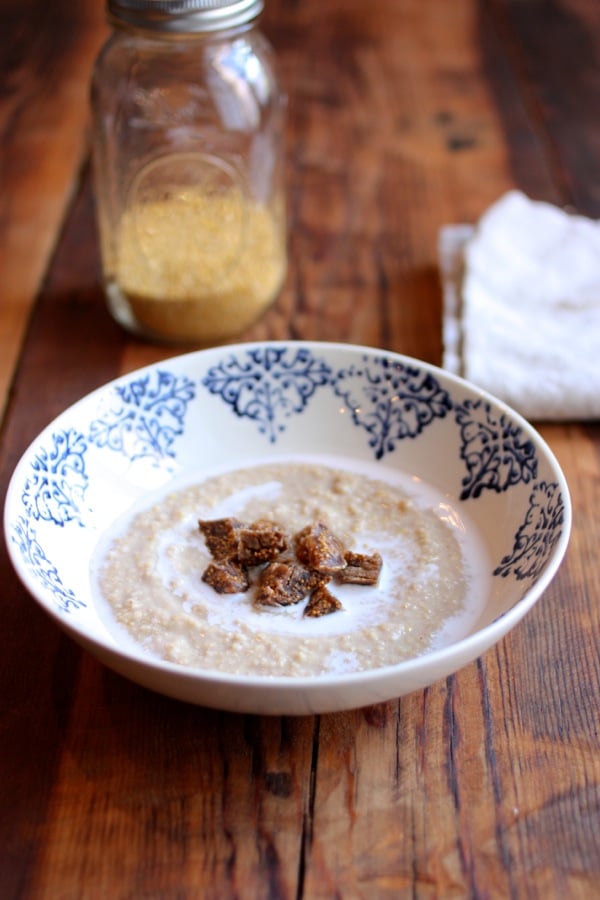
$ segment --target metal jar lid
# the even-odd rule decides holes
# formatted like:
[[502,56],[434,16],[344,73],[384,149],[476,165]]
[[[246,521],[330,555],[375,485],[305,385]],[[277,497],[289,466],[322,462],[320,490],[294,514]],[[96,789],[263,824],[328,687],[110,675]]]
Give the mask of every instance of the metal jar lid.
[[175,34],[180,33],[207,32],[243,25],[257,17],[263,9],[264,0],[107,0],[107,8],[109,19],[116,25],[124,25],[149,31]]

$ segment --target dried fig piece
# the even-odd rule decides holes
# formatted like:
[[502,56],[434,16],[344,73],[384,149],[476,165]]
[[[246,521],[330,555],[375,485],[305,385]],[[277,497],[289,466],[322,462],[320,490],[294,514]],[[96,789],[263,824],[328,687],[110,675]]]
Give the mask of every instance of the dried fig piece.
[[296,554],[299,561],[311,568],[328,575],[336,574],[346,566],[344,555],[344,546],[337,536],[332,532],[328,526],[321,522],[309,525],[296,534],[295,539]]
[[205,539],[208,550],[215,560],[233,559],[237,555],[239,535],[243,523],[234,517],[211,520],[198,520],[198,526]]
[[378,581],[382,566],[382,560],[381,556],[377,551],[370,554],[359,553],[348,550],[345,554],[346,567],[338,573],[337,577],[340,582],[367,585],[375,585]]
[[248,572],[244,569],[234,560],[228,560],[220,560],[210,563],[202,575],[202,580],[211,586],[218,594],[230,594],[244,592],[248,590],[249,586]]
[[325,585],[319,585],[313,592],[302,615],[310,617],[319,617],[333,613],[343,608],[342,603],[329,591]]
[[287,549],[287,540],[285,535],[272,523],[267,520],[263,520],[241,528],[238,535],[237,559],[242,565],[250,567],[274,560]]
[[270,606],[286,606],[298,603],[318,585],[323,582],[324,576],[295,561],[284,562],[277,561],[271,563],[261,574],[257,587],[255,602],[259,605]]

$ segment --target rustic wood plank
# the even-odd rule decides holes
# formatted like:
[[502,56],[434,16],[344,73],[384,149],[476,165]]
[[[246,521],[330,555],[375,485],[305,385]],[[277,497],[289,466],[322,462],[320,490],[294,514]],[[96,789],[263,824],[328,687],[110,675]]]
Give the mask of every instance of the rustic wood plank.
[[[93,218],[93,201],[88,167],[86,167],[47,276],[37,298],[36,308],[22,354],[19,378],[13,390],[14,418],[7,426],[8,440],[18,442],[23,449],[39,430],[67,407],[87,393],[120,373],[120,357],[127,337],[108,315],[102,289],[96,229]],[[17,430],[14,426],[14,420],[21,421]],[[20,410],[28,410],[25,417]]]
[[49,5],[36,0],[25,3],[3,3],[0,12],[2,39],[0,61],[3,89],[0,95],[0,128],[3,143],[0,173],[1,220],[0,239],[0,265],[2,292],[0,307],[0,329],[5,342],[0,361],[0,421],[4,411],[14,371],[33,304],[44,275],[87,148],[88,79],[93,60],[104,35],[102,6],[93,0],[75,5],[60,1]]
[[[534,0],[525,4],[509,0],[492,0],[491,4],[483,4],[500,31],[514,71],[521,84],[520,89],[528,114],[535,124],[539,140],[545,145],[544,156],[552,171],[552,178],[561,195],[561,202],[569,204],[582,214],[600,218],[600,130],[597,113],[600,85],[600,5],[586,0]],[[522,142],[511,142],[513,164],[521,167]],[[513,116],[512,110],[506,110],[508,116]]]
[[[271,38],[280,51],[283,79],[290,92],[290,127],[291,271],[280,307],[288,311],[290,333],[295,337],[350,341],[381,346],[440,362],[440,304],[436,255],[438,226],[447,221],[475,221],[485,207],[512,184],[501,132],[501,123],[480,76],[478,49],[471,40],[477,24],[470,2],[435,7],[409,0],[400,4],[385,2],[376,4],[365,18],[338,1],[318,11],[309,4],[287,9],[286,4],[273,4],[276,22]],[[295,306],[289,303],[289,291],[295,292]],[[385,40],[393,32],[394,43]]]
[[[35,871],[36,857],[46,838],[47,806],[64,747],[64,730],[79,676],[80,653],[71,642],[62,637],[48,617],[42,614],[17,581],[2,544],[0,555],[0,579],[3,586],[2,619],[3,634],[11,636],[0,659],[4,699],[2,768],[0,839],[6,851],[0,855],[0,884],[8,897],[19,897]],[[2,454],[0,460],[0,490],[3,497],[12,471],[25,447],[50,420],[80,396],[118,373],[119,343],[116,339],[114,354],[107,351],[112,339],[121,338],[121,332],[107,317],[98,283],[97,255],[89,192],[79,193],[30,324],[20,362],[19,377],[13,388],[12,400],[2,430]]]
[[[589,734],[596,732],[600,675],[597,656],[587,650],[598,642],[595,608],[600,586],[595,558],[597,512],[600,494],[597,476],[600,444],[597,426],[547,426],[541,430],[561,461],[574,498],[576,522],[565,564],[537,608],[497,651],[510,650],[508,673],[516,666],[522,677],[515,683],[490,671],[491,705],[519,711],[518,719],[506,717],[507,748],[518,746],[520,752],[497,756],[505,761],[506,781],[514,785],[517,816],[511,850],[512,863],[535,878],[537,896],[561,895],[586,898],[594,893],[599,871],[600,846],[596,826],[600,804],[598,747]],[[544,4],[492,3],[489,11],[503,37],[516,82],[509,105],[506,81],[493,81],[509,134],[516,122],[517,98],[522,96],[532,129],[522,128],[519,140],[511,139],[512,165],[521,183],[543,198],[569,204],[586,214],[599,216],[597,192],[599,131],[596,113],[600,83],[598,76],[598,29],[600,9],[597,4],[570,1]],[[544,158],[555,188],[550,195],[540,182],[539,160]],[[533,151],[532,132],[544,153]]]
[[114,675],[86,656],[83,662],[71,713],[72,727],[66,726],[62,753],[45,821],[39,827],[43,841],[31,894],[37,898],[55,898],[57,883],[65,897],[103,898],[109,896],[162,897],[199,896],[212,900],[228,897],[296,897],[302,821],[312,750],[314,720],[236,716],[202,709],[161,698]]

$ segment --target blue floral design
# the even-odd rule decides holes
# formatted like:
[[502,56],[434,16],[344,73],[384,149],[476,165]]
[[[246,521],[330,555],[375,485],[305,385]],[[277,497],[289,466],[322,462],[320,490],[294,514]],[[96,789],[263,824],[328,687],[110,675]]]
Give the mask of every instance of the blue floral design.
[[564,518],[564,504],[562,495],[556,483],[541,482],[534,486],[529,502],[529,508],[524,522],[516,533],[512,553],[504,557],[492,574],[506,577],[512,572],[518,580],[537,577],[544,567],[560,537]]
[[283,420],[302,412],[317,389],[329,382],[331,369],[323,360],[315,359],[307,348],[271,348],[248,350],[245,357],[231,356],[218,365],[210,368],[202,383],[212,394],[220,396],[240,418],[244,417],[256,422],[260,433],[267,435],[270,442],[275,442],[278,435],[286,429]]
[[114,388],[111,407],[99,418],[91,422],[89,436],[90,441],[98,447],[104,447],[124,455],[132,461],[143,457],[152,459],[157,464],[166,458],[175,456],[172,445],[177,437],[183,434],[185,417],[189,403],[195,396],[194,382],[183,375],[180,379],[168,371],[158,370]]
[[334,383],[335,394],[343,399],[351,411],[354,422],[369,434],[369,444],[373,449],[377,459],[394,450],[397,441],[409,438],[414,439],[437,418],[443,418],[452,407],[449,395],[439,384],[433,375],[414,366],[408,366],[384,357],[370,360],[366,357],[363,366],[353,366],[339,371]]
[[528,439],[523,439],[521,427],[513,423],[507,415],[495,413],[488,402],[481,400],[467,400],[456,408],[456,421],[460,428],[462,443],[460,456],[466,464],[468,475],[463,478],[461,500],[478,497],[487,488],[499,493],[520,482],[527,484],[533,481],[537,474],[537,461],[534,443]]
[[22,497],[23,504],[29,515],[38,520],[50,521],[62,527],[68,522],[75,520],[81,524],[81,508],[88,483],[84,457],[87,449],[87,444],[84,436],[73,428],[53,433],[51,438],[53,447],[49,450],[43,447],[37,452],[31,464],[33,475],[25,481]]
[[17,546],[26,564],[41,585],[51,591],[55,601],[61,611],[67,613],[87,605],[78,599],[72,590],[64,586],[56,568],[48,559],[38,540],[30,519],[20,516],[13,528],[11,539]]

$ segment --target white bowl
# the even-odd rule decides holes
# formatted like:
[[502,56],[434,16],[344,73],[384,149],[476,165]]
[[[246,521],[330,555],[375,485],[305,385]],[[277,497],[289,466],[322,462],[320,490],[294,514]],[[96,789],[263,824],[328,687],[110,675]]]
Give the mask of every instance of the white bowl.
[[[110,383],[77,402],[49,425],[25,452],[12,477],[5,504],[5,534],[12,562],[25,587],[58,625],[107,666],[141,685],[182,700],[232,711],[266,714],[309,714],[353,708],[393,699],[442,679],[482,654],[520,621],[550,583],[565,553],[570,533],[571,509],[567,483],[551,451],[533,428],[510,408],[464,381],[428,364],[378,349],[324,343],[278,342],[229,346],[186,354],[145,368]],[[445,646],[390,666],[357,673],[294,677],[239,676],[159,661],[114,636],[98,613],[91,586],[90,559],[99,540],[127,510],[182,480],[200,479],[216,466],[236,468],[291,455],[337,455],[405,473],[434,487],[464,512],[482,539],[491,563],[489,586],[477,617],[466,633]]]

